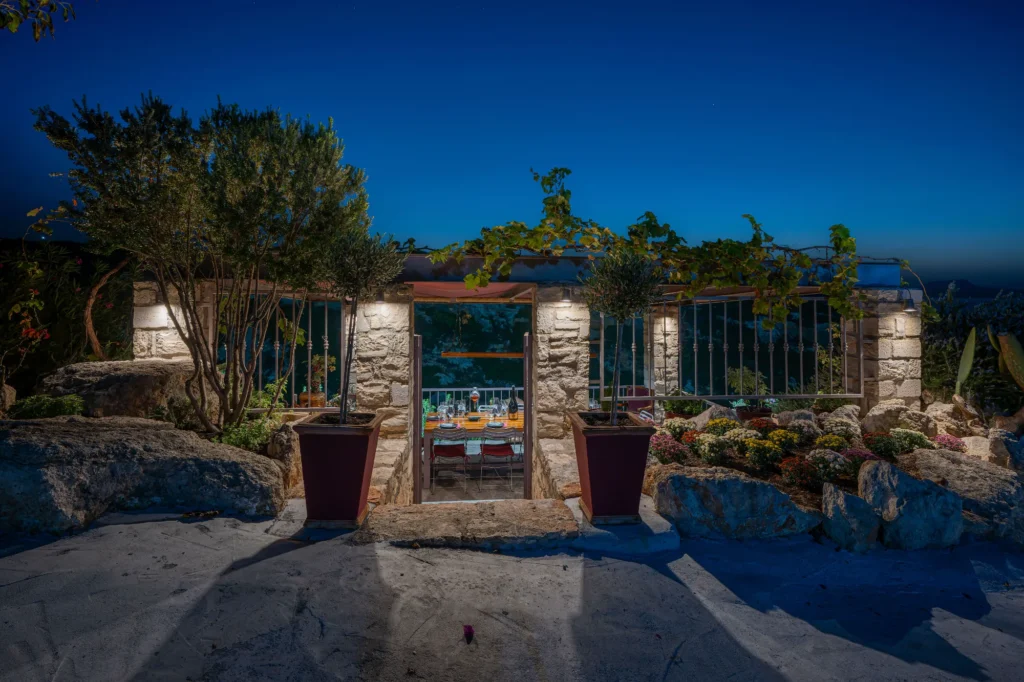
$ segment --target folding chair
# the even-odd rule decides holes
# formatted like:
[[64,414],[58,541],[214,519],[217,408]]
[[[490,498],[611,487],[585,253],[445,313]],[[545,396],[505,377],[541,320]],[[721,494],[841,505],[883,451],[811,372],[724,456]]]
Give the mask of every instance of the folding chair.
[[480,484],[482,489],[483,483],[484,468],[489,468],[498,476],[500,463],[508,467],[508,474],[509,490],[513,491],[513,464],[518,456],[521,461],[522,453],[516,451],[515,445],[522,446],[523,438],[522,433],[515,429],[484,427],[480,449],[481,458],[480,469]]
[[461,465],[464,484],[464,490],[468,492],[468,468],[467,443],[468,435],[463,426],[451,429],[437,427],[434,431],[434,437],[430,454],[431,474],[431,482],[430,489],[433,493],[438,472],[443,468],[457,473]]

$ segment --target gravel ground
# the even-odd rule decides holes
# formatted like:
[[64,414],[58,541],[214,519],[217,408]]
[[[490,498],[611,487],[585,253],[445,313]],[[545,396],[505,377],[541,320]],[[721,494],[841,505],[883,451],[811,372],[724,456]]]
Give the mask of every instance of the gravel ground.
[[[0,545],[0,679],[5,680],[442,680],[794,680],[1019,679],[1024,646],[1024,555],[981,544],[948,552],[882,552],[856,558],[805,538],[768,543],[683,542],[682,551],[638,560],[567,553],[505,555],[481,552],[348,544],[343,535],[312,542],[274,536],[271,525],[229,518],[183,519],[141,514],[106,518],[106,525],[48,544],[22,538],[5,538]],[[465,643],[463,625],[474,627],[472,643]]]

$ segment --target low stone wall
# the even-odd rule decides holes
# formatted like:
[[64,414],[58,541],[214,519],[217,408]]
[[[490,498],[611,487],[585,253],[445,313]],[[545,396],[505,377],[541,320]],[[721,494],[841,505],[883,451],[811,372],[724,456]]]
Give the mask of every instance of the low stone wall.
[[581,495],[573,438],[557,439],[540,439],[534,449],[534,457],[532,479],[533,499],[556,499],[563,500]]
[[[864,352],[864,398],[861,405],[863,413],[884,400],[902,399],[908,407],[921,410],[922,372],[921,319],[919,313],[905,313],[899,290],[863,290],[866,300],[865,307],[863,348]],[[851,386],[855,386],[859,372],[856,335],[851,333],[849,344]]]
[[378,496],[380,504],[408,505],[412,503],[412,471],[411,448],[408,440],[393,439],[379,439],[375,458],[371,484],[378,492]]
[[586,410],[588,405],[590,316],[587,306],[579,300],[575,291],[570,302],[561,301],[561,287],[542,287],[537,289],[534,326],[535,350],[533,371],[535,432],[537,439],[560,439],[569,433],[564,416],[571,411]]
[[401,290],[389,294],[384,302],[362,302],[358,311],[355,357],[353,362],[357,406],[361,411],[387,412],[388,416],[381,427],[381,437],[386,439],[395,438],[408,440],[410,406],[412,313],[411,299],[407,291]]

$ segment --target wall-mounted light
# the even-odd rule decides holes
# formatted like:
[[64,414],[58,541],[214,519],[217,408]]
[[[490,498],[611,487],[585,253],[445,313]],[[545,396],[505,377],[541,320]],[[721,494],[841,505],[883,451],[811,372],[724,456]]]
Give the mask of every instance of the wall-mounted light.
[[571,300],[570,292],[570,288],[564,285],[561,289],[561,302],[570,302]]
[[917,311],[912,293],[909,289],[903,289],[900,294],[904,301],[904,305],[903,312],[907,314],[915,314]]

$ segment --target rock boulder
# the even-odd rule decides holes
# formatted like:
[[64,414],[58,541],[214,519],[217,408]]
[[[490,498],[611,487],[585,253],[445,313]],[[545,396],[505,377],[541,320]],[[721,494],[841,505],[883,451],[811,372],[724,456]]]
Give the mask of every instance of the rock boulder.
[[0,415],[3,415],[14,403],[16,399],[16,392],[14,388],[6,384],[0,384]]
[[284,479],[284,484],[286,491],[294,487],[302,484],[302,472],[299,435],[295,432],[292,423],[285,423],[272,435],[267,447],[267,457],[280,462]]
[[863,432],[888,432],[893,428],[898,428],[900,416],[909,409],[902,400],[887,400],[877,404],[870,409],[862,422]]
[[813,422],[815,421],[815,415],[811,410],[806,409],[804,410],[798,410],[781,412],[776,415],[776,419],[779,425],[783,427],[787,426],[792,422],[798,420],[803,420]]
[[681,535],[688,537],[714,537],[734,539],[754,539],[792,535],[807,532],[821,523],[821,515],[815,511],[801,509],[787,495],[771,485],[734,470],[722,467],[701,468],[666,465],[649,469],[645,481],[645,492],[654,499],[657,511],[675,524]]
[[186,379],[192,374],[193,366],[190,360],[140,360],[79,363],[65,366],[43,380],[44,390],[51,395],[58,396],[76,394],[82,397],[85,405],[83,415],[91,417],[122,416],[148,418],[160,408],[166,408],[171,400],[187,401],[184,388]]
[[898,457],[898,464],[908,470],[914,472],[923,479],[938,483],[961,497],[964,511],[974,515],[980,519],[980,525],[972,524],[972,535],[980,535],[982,539],[1006,539],[1024,545],[1024,484],[1015,473],[997,465],[978,461],[968,455],[947,450],[920,450]]
[[963,505],[959,495],[928,480],[919,480],[884,461],[868,461],[861,466],[858,479],[858,493],[882,519],[882,540],[887,547],[907,550],[952,546],[959,543],[963,527]]
[[1011,456],[1010,447],[1017,443],[1017,439],[1007,432],[992,428],[987,436],[968,436],[963,439],[967,447],[967,455],[982,461],[1000,466],[1011,466]]
[[919,432],[930,438],[935,436],[939,433],[936,421],[926,413],[911,409],[908,409],[899,415],[897,421],[898,427]]
[[823,528],[826,535],[842,548],[854,552],[865,552],[872,548],[878,540],[881,521],[869,504],[859,497],[847,493],[831,483],[824,483],[822,509],[824,515]]
[[859,424],[861,409],[859,405],[853,404],[846,404],[848,405],[843,405],[830,413],[827,418],[844,420]]
[[109,510],[155,507],[195,510],[216,510],[246,514],[276,514],[285,504],[282,467],[271,459],[226,445],[209,442],[192,432],[178,430],[165,422],[119,417],[109,418],[60,417],[49,419],[0,422],[0,513],[0,528],[58,533],[83,527]]
[[937,432],[941,434],[947,434],[959,437],[972,436],[972,430],[954,405],[949,403],[934,402],[926,408],[925,413],[935,421]]
[[718,405],[714,405],[690,420],[698,430],[703,430],[710,420],[720,418],[727,418],[739,421],[735,410]]

